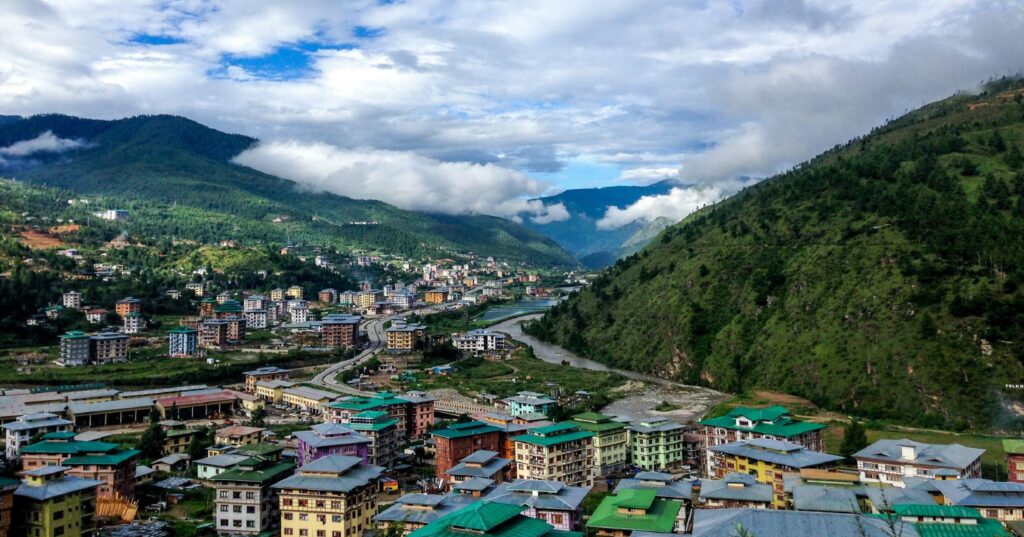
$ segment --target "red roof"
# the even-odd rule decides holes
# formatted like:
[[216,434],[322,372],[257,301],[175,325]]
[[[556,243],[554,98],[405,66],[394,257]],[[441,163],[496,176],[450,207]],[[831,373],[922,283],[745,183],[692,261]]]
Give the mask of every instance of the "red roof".
[[236,395],[227,390],[221,392],[200,394],[194,395],[184,395],[176,397],[170,397],[158,399],[156,403],[165,409],[174,406],[181,407],[215,403],[219,402],[234,401],[238,399]]

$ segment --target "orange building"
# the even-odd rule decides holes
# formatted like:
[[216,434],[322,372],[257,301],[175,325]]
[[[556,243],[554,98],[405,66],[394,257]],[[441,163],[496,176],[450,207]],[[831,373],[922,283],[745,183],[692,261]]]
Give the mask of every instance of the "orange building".
[[115,305],[115,311],[122,319],[131,313],[141,313],[142,301],[139,299],[132,297],[127,297],[117,301]]

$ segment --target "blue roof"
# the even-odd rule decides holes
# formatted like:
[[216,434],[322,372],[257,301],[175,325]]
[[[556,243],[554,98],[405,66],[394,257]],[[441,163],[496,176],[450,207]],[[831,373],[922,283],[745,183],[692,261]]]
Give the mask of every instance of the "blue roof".
[[860,509],[856,493],[850,488],[816,485],[798,485],[793,487],[793,501],[794,509],[801,511],[814,511],[844,513],[860,513]]
[[407,522],[421,524],[427,524],[477,501],[475,497],[459,494],[440,495],[426,494],[408,494],[398,499],[395,503],[374,517],[374,521],[381,522]]
[[[738,526],[748,530],[758,537],[808,537],[839,536],[892,537],[887,521],[877,518],[849,514],[761,509],[697,509],[694,514],[693,537],[736,537]],[[897,526],[896,530],[901,537],[920,537],[912,524],[896,522]],[[632,537],[652,537],[649,533],[633,532]]]
[[581,487],[567,486],[557,481],[529,480],[518,480],[512,482],[499,484],[492,492],[485,496],[484,500],[493,502],[530,507],[535,509],[544,510],[573,511],[580,509],[582,503],[592,487]]
[[963,480],[936,480],[933,485],[941,492],[946,501],[954,505],[967,507],[982,508],[991,507],[1024,508],[1024,483],[996,482],[986,479],[965,479]]
[[805,468],[819,466],[841,461],[844,457],[808,450],[799,444],[781,441],[761,439],[750,439],[708,448],[713,451],[771,463],[792,468]]
[[37,486],[33,486],[23,482],[16,490],[14,494],[18,496],[30,498],[39,501],[45,500],[77,492],[86,491],[90,489],[94,490],[103,483],[97,480],[77,478],[78,477],[65,476],[65,477],[46,482]]
[[732,473],[719,480],[702,480],[699,497],[704,500],[708,499],[770,503],[774,498],[773,490],[771,485],[756,482],[754,476],[737,473]]
[[[854,454],[852,457],[900,463],[909,462],[931,466],[948,468],[965,469],[985,453],[984,449],[971,448],[956,444],[927,444],[907,439],[885,439],[877,441]],[[907,461],[902,458],[903,447],[913,447],[916,452],[916,458],[912,461]]]

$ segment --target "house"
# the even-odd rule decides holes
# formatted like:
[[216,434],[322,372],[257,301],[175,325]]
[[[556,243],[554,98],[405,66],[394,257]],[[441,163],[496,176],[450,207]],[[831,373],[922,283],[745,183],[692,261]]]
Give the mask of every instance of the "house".
[[854,454],[861,481],[869,483],[882,483],[902,487],[904,477],[930,477],[938,479],[951,478],[964,479],[981,477],[981,458],[985,451],[984,449],[969,448],[958,444],[927,444],[905,439],[883,439],[876,442]]
[[495,352],[505,350],[508,346],[505,335],[491,330],[483,329],[475,329],[462,334],[453,334],[451,340],[453,345],[460,351],[472,354],[478,354]]
[[140,451],[132,449],[121,449],[120,444],[98,441],[74,441],[75,433],[69,431],[49,433],[43,436],[41,441],[24,447],[20,451],[23,467],[26,471],[46,466],[61,466],[66,468],[69,476],[92,479],[100,481],[98,492],[100,496],[120,495],[125,498],[134,497],[135,466]]
[[392,323],[385,331],[386,341],[386,349],[391,352],[409,352],[417,350],[423,346],[426,338],[426,326],[418,324],[410,324],[401,319],[395,319]]
[[44,412],[37,412],[20,416],[14,421],[6,423],[2,426],[5,431],[5,453],[7,462],[13,462],[19,460],[19,450],[26,445],[37,435],[42,435],[53,432],[61,432],[70,431],[73,424],[70,420],[63,419],[52,413]]
[[[45,466],[25,471],[24,480],[13,493],[13,515],[11,519],[12,535],[51,537],[61,536],[66,537],[91,535],[95,528],[96,498],[100,481],[67,475],[69,469],[61,466]],[[5,490],[11,485],[4,478],[0,482]]]
[[774,498],[772,485],[757,482],[756,477],[752,475],[733,472],[728,474],[719,480],[707,479],[701,481],[699,496],[702,506],[710,508],[742,508],[765,509],[771,508]]
[[580,533],[559,531],[546,522],[523,515],[524,507],[492,502],[475,502],[459,510],[441,517],[425,526],[410,533],[408,537],[446,537],[458,535],[473,535],[481,537],[581,537]]
[[478,450],[464,458],[445,473],[449,482],[449,487],[474,478],[482,478],[490,480],[494,484],[503,482],[511,463],[509,459],[499,457],[498,451]]
[[496,451],[500,449],[500,428],[477,421],[471,421],[463,423],[456,423],[447,428],[434,431],[430,434],[436,445],[435,466],[435,476],[445,476],[447,471],[458,464],[462,459],[479,450]]
[[250,457],[248,455],[239,453],[224,453],[224,454],[209,456],[194,462],[197,469],[197,478],[207,480],[235,467],[240,463]]
[[736,407],[723,416],[702,420],[698,423],[702,428],[701,435],[704,439],[705,465],[708,475],[715,475],[716,471],[708,465],[712,462],[710,448],[743,440],[758,439],[779,440],[799,444],[812,451],[824,451],[822,436],[823,424],[807,422],[794,419],[788,409],[777,405],[765,408]]
[[681,501],[686,505],[692,504],[694,493],[694,482],[687,480],[675,480],[671,474],[659,472],[643,471],[635,474],[633,478],[620,479],[614,490],[615,493],[630,489],[645,489],[654,490],[656,497]]
[[1007,470],[1008,480],[1012,482],[1024,483],[1024,440],[1020,439],[1004,439],[1002,442],[1003,446],[1003,450],[1006,456]]
[[653,418],[634,423],[627,427],[632,458],[632,463],[639,468],[648,471],[661,471],[681,467],[685,457],[683,437],[686,428],[681,424],[662,418]]
[[188,469],[190,461],[190,457],[186,454],[177,453],[177,454],[168,455],[152,462],[151,466],[154,470],[171,473],[172,472],[182,472]]
[[296,474],[272,485],[280,497],[281,534],[287,536],[340,535],[361,536],[365,530],[372,530],[372,518],[376,513],[377,480],[383,471],[381,467],[366,464],[361,458],[338,455],[329,455],[299,467]]
[[594,433],[582,430],[572,422],[563,422],[552,425],[530,429],[526,434],[514,437],[516,456],[516,476],[520,479],[546,479],[560,481],[571,486],[588,486],[593,484],[594,456],[592,440]]
[[400,420],[391,417],[390,412],[370,410],[359,413],[351,417],[348,424],[349,428],[370,439],[367,457],[368,463],[388,469],[392,468],[399,449],[398,432],[397,426]]
[[179,326],[169,331],[168,336],[168,355],[171,357],[192,357],[197,355],[198,343],[198,332],[194,329],[183,326]]
[[600,537],[628,537],[636,531],[664,534],[676,532],[681,534],[685,530],[687,514],[682,502],[657,498],[653,490],[632,489],[606,496],[595,510],[585,527]]
[[329,455],[341,455],[358,457],[365,461],[369,462],[369,456],[371,439],[340,424],[325,423],[314,425],[310,431],[298,431],[293,434],[297,440],[296,455],[298,464],[303,465]]
[[257,535],[275,529],[279,524],[279,511],[277,490],[271,486],[290,476],[296,467],[293,462],[284,462],[276,458],[250,457],[233,468],[219,473],[210,479],[215,491],[215,509],[214,514],[216,531],[222,535]]
[[591,487],[572,487],[557,481],[533,480],[517,480],[511,482],[501,483],[483,498],[483,501],[521,506],[527,509],[521,513],[528,517],[542,520],[558,530],[569,531],[578,531],[582,529],[583,515],[582,504]]
[[88,309],[86,313],[86,320],[92,324],[98,324],[103,322],[106,316],[109,312],[108,310],[101,308]]
[[809,450],[802,445],[783,441],[762,439],[752,439],[711,447],[713,463],[710,467],[715,469],[716,477],[722,478],[733,472],[754,475],[758,482],[772,485],[774,494],[774,506],[783,509],[786,505],[783,477],[785,473],[798,473],[801,469],[810,468],[828,469],[833,467],[843,460],[843,457]]
[[446,495],[413,493],[404,495],[396,500],[396,502],[373,518],[379,535],[393,524],[400,524],[404,535],[423,527],[476,501],[473,497],[459,494],[450,494]]
[[536,413],[547,415],[550,408],[558,402],[539,393],[531,392],[520,392],[515,396],[502,400],[507,406],[509,414],[513,416]]
[[325,405],[333,401],[340,396],[336,393],[303,386],[294,386],[282,389],[282,403],[299,409],[314,415],[318,415],[323,412]]
[[260,427],[256,427],[237,425],[220,428],[215,433],[215,444],[222,445],[243,446],[253,444],[257,444],[262,441],[263,433],[268,430]]
[[628,432],[624,423],[614,421],[612,417],[592,412],[574,415],[572,421],[582,430],[594,433],[593,442],[595,469],[595,477],[603,477],[624,469],[627,462]]

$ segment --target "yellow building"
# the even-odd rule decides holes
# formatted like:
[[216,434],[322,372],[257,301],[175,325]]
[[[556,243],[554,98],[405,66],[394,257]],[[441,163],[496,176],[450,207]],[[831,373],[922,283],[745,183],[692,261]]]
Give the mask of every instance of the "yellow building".
[[283,398],[283,389],[294,387],[296,383],[286,380],[271,380],[269,381],[261,381],[256,383],[255,390],[256,396],[261,399],[276,404],[281,402]]
[[45,466],[25,472],[25,480],[15,491],[15,503],[12,535],[22,535],[36,537],[79,537],[83,535],[91,535],[95,529],[95,516],[97,488],[102,482],[95,480],[64,476],[68,468],[60,466]]
[[215,443],[219,445],[227,445],[242,446],[260,443],[262,439],[263,433],[266,429],[258,427],[237,425],[222,428],[216,431],[215,436]]
[[628,434],[624,423],[613,421],[612,417],[593,412],[589,412],[573,416],[573,422],[582,430],[594,433],[593,442],[595,470],[595,477],[605,476],[622,470],[625,466],[627,458]]
[[386,338],[386,350],[394,352],[408,352],[416,350],[422,346],[426,336],[426,327],[418,324],[408,324],[401,320],[395,320],[390,327],[385,330]]
[[715,473],[713,477],[722,478],[733,472],[755,476],[757,482],[772,485],[774,494],[773,507],[784,509],[787,503],[783,485],[783,474],[788,473],[798,473],[802,470],[813,468],[826,469],[835,467],[844,457],[810,450],[799,444],[777,440],[751,439],[709,447]]
[[170,429],[165,431],[165,436],[163,452],[164,455],[179,454],[186,453],[189,445],[192,439],[199,431],[195,429],[183,429]]
[[360,458],[340,455],[328,455],[299,468],[296,474],[273,485],[279,495],[281,518],[281,535],[286,536],[328,536],[357,537],[362,535],[364,531],[372,529],[372,518],[376,513],[376,483],[383,470],[377,466],[363,464]]
[[286,294],[287,297],[292,299],[299,300],[303,300],[303,288],[300,286],[292,286],[287,289]]
[[426,291],[424,297],[424,301],[429,304],[442,304],[446,302],[448,298],[448,291],[445,289],[435,289]]
[[294,386],[282,390],[282,403],[311,414],[318,415],[322,413],[326,404],[331,402],[340,396],[339,394],[304,386]]
[[286,297],[286,291],[280,288],[276,288],[271,290],[269,294],[272,301],[278,302],[283,301]]

